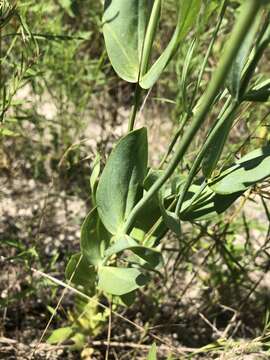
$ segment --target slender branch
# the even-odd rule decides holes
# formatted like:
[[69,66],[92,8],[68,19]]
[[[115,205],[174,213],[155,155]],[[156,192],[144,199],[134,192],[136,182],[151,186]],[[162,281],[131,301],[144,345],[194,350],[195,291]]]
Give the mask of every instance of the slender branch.
[[134,102],[129,120],[128,128],[128,132],[132,131],[134,127],[135,122],[137,113],[139,109],[139,107],[141,95],[142,90],[139,84],[139,82],[137,82],[134,97]]
[[[238,103],[232,102],[227,109],[227,104],[229,101],[225,104],[226,111],[222,114],[217,123],[211,132],[203,145],[201,150],[195,159],[189,173],[187,180],[183,189],[180,197],[179,197],[175,212],[177,215],[180,213],[183,202],[190,186],[200,166],[202,161],[208,150],[212,142],[216,135],[220,130],[224,123],[228,121],[232,121],[235,113],[239,105]],[[227,100],[231,100],[230,98]]]

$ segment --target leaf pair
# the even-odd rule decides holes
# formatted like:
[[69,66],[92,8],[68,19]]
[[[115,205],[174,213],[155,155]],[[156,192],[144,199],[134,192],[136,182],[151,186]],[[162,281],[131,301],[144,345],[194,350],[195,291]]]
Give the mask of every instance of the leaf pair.
[[151,56],[153,44],[160,16],[161,6],[162,0],[106,0],[105,5],[103,19],[103,30],[107,51],[112,65],[117,74],[123,79],[130,82],[138,82],[142,88],[148,89],[154,85],[166,67],[177,50],[180,43],[185,37],[193,24],[196,20],[201,4],[201,0],[179,1],[179,14],[176,28],[172,37],[166,48],[153,65],[148,70],[148,66]]

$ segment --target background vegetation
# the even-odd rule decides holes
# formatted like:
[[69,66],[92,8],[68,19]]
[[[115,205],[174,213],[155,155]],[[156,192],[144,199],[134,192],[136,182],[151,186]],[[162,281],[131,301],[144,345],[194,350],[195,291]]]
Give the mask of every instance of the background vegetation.
[[[160,358],[189,359],[267,359],[269,355],[269,218],[269,184],[265,182],[247,193],[245,197],[215,223],[185,225],[179,238],[169,232],[162,245],[165,256],[165,271],[155,276],[153,282],[139,294],[134,305],[128,308],[119,303],[110,311],[110,302],[105,297],[99,305],[95,298],[89,303],[52,281],[45,274],[64,281],[65,266],[71,254],[78,250],[81,224],[91,204],[89,179],[97,151],[101,154],[103,163],[114,142],[126,131],[134,86],[123,82],[115,74],[107,58],[101,30],[102,1],[50,0],[43,2],[20,0],[15,3],[2,0],[0,6],[0,221],[0,358],[75,359],[104,359],[107,354],[112,359],[145,359],[153,341],[157,343]],[[198,75],[198,66],[202,61],[218,18],[218,1],[212,1],[208,21],[199,17],[196,29],[198,41],[187,68],[186,54],[192,43],[192,33],[186,40],[156,86],[151,91],[140,115],[140,124],[146,123],[151,131],[150,145],[153,156],[151,162],[156,165],[166,150],[170,136],[179,126],[189,96],[182,89],[193,89]],[[248,103],[241,107],[226,150],[226,154],[244,153],[268,142],[269,101],[258,108]],[[203,90],[219,57],[224,39],[230,32],[239,3],[231,0],[209,60],[201,88]],[[164,4],[158,39],[155,46],[158,53],[164,48],[175,25],[177,0],[167,0]],[[181,164],[181,171],[188,171],[202,138],[198,137],[197,141],[190,149],[186,162]],[[259,65],[265,76],[269,76],[269,49]],[[214,121],[216,110],[208,121],[209,125]]]

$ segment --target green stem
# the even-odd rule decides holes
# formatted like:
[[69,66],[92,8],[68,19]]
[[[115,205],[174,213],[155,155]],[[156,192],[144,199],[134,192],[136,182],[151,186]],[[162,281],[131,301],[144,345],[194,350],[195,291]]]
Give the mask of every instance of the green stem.
[[224,54],[216,71],[213,76],[209,85],[204,95],[201,100],[198,110],[189,128],[177,146],[175,153],[163,175],[156,181],[145,195],[132,210],[127,220],[123,229],[125,233],[129,232],[140,210],[164,184],[171,176],[184,155],[197,132],[199,130],[206,118],[217,95],[223,86],[234,59],[247,33],[263,3],[263,0],[246,0],[238,21],[227,45]]
[[142,90],[139,84],[137,82],[134,97],[134,102],[129,120],[128,128],[128,132],[132,131],[134,129],[134,125],[135,123],[136,117],[139,107],[141,95],[141,90]]
[[229,107],[228,104],[231,99],[230,97],[225,105],[226,111],[222,110],[221,115],[215,126],[209,135],[204,144],[200,152],[193,163],[188,176],[187,180],[183,189],[181,195],[178,200],[175,212],[175,214],[179,214],[186,195],[191,184],[196,174],[199,169],[200,165],[210,146],[218,133],[223,126],[226,121],[231,122],[237,109],[239,105],[238,103],[232,102]]
[[166,153],[160,163],[158,167],[158,169],[162,169],[163,166],[167,160],[175,145],[185,126],[188,120],[188,115],[189,114],[185,113],[182,120],[181,119],[181,124],[179,128],[178,128],[176,133],[175,133],[173,138],[170,144],[169,145],[168,149]]
[[150,58],[154,40],[156,33],[158,22],[160,18],[161,4],[161,0],[155,0],[153,6],[148,24],[147,29],[145,36],[142,53],[141,70],[141,74],[142,76],[147,72],[148,68],[149,60]]
[[219,31],[223,20],[225,15],[226,10],[228,5],[228,0],[224,0],[220,11],[218,24],[217,23],[209,45],[205,56],[201,67],[199,75],[197,80],[196,85],[193,96],[191,101],[191,105],[190,110],[191,111],[194,105],[194,103],[199,87],[201,83],[204,72],[209,58],[213,48],[215,42]]

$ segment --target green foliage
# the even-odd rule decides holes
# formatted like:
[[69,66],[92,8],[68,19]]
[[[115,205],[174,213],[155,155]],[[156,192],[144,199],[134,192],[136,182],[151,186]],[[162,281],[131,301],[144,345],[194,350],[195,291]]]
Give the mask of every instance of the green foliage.
[[80,242],[81,246],[81,250],[83,255],[91,265],[97,266],[102,263],[102,259],[104,256],[104,252],[107,246],[110,239],[110,235],[109,234],[104,227],[99,218],[98,213],[95,207],[87,216],[82,226],[81,233],[81,240]]
[[152,344],[154,345],[152,345],[147,357],[146,360],[157,360],[157,347],[155,343]]
[[128,1],[122,0],[106,0],[103,18],[103,30],[107,51],[111,62],[117,74],[125,80],[132,82],[137,82],[140,71],[140,64],[143,52],[144,40],[147,23],[152,6],[153,1],[135,0]]
[[[238,6],[238,2],[214,1],[109,0],[105,2],[102,24],[99,19],[102,12],[102,2],[50,1],[45,4],[27,0],[18,2],[18,6],[1,5],[1,121],[0,136],[8,139],[8,148],[17,140],[31,159],[30,171],[38,175],[42,173],[39,167],[48,167],[61,172],[64,164],[77,179],[84,180],[83,174],[74,170],[74,164],[85,163],[94,157],[83,146],[89,114],[95,118],[101,101],[105,109],[100,119],[112,118],[124,129],[117,116],[120,105],[119,94],[133,88],[114,78],[106,60],[101,34],[103,28],[106,50],[112,66],[121,79],[138,84],[134,92],[134,104],[128,133],[122,136],[103,165],[105,142],[103,137],[97,145],[99,153],[92,162],[90,184],[92,209],[86,217],[81,229],[80,252],[72,256],[66,266],[67,283],[93,298],[93,302],[87,302],[77,295],[74,306],[75,313],[68,312],[68,319],[72,325],[55,330],[48,340],[53,345],[71,340],[75,348],[82,349],[89,337],[101,335],[111,310],[101,310],[97,303],[109,300],[111,306],[132,305],[140,289],[147,285],[150,290],[163,286],[160,281],[152,287],[150,275],[166,280],[172,266],[166,251],[174,251],[187,268],[193,266],[190,259],[197,251],[209,249],[214,239],[216,248],[208,257],[213,261],[208,265],[212,279],[201,282],[219,285],[232,279],[239,283],[246,278],[240,270],[245,264],[245,254],[251,256],[248,246],[236,246],[228,229],[233,225],[220,222],[226,217],[219,217],[253,186],[256,194],[262,182],[270,176],[269,159],[270,153],[266,134],[257,138],[252,135],[260,133],[261,110],[266,108],[270,92],[268,74],[260,63],[270,42],[267,8],[262,8],[264,1],[242,1],[236,27],[232,32],[228,31],[232,21],[230,9]],[[143,90],[151,88],[161,79],[153,91],[152,101],[167,102],[180,117],[175,124],[177,128],[170,144],[160,165],[148,167],[148,134],[152,127],[133,130],[149,95]],[[1,242],[15,248],[20,253],[15,257],[28,263],[38,257],[35,248],[23,246],[11,238]],[[55,112],[51,119],[41,114],[38,105],[48,98],[54,104]],[[235,144],[229,141],[233,126],[240,119],[242,128]],[[179,249],[171,249],[165,236],[168,231],[176,233]],[[258,147],[228,167],[228,159],[238,153]],[[30,104],[15,96],[28,85]],[[25,124],[33,126],[36,132],[34,138],[27,137]],[[157,359],[157,349],[154,343],[146,359]],[[167,87],[167,81],[174,90],[166,92],[166,98],[159,96]],[[221,267],[215,255],[221,256],[227,268]],[[246,102],[254,102],[254,115]],[[140,118],[140,125],[148,115],[146,111]],[[220,24],[214,24],[219,9]],[[69,185],[69,192],[81,191]],[[243,140],[243,134],[247,128],[248,138]],[[186,226],[192,241],[187,241]],[[161,111],[162,123],[167,119]],[[171,99],[177,92],[177,102]],[[223,48],[223,38],[228,44]],[[222,61],[216,66],[217,57]],[[154,154],[156,159],[163,154]],[[203,237],[211,238],[208,243]],[[9,298],[2,303],[8,304]]]
[[67,265],[65,273],[67,280],[74,284],[78,286],[82,286],[86,292],[93,292],[95,288],[96,274],[94,267],[90,264],[86,258],[81,255],[81,252],[72,256]]
[[[93,202],[97,207],[89,213],[82,227],[81,248],[83,259],[94,267],[88,266],[88,272],[96,274],[97,288],[104,293],[120,296],[131,293],[147,283],[149,279],[144,270],[162,269],[162,254],[156,249],[168,229],[181,236],[181,222],[186,221],[194,222],[210,220],[226,211],[244,192],[248,187],[256,184],[270,175],[267,165],[269,149],[265,147],[245,156],[234,165],[213,178],[216,169],[234,120],[235,114],[245,94],[248,84],[243,85],[243,71],[258,28],[261,15],[261,7],[252,0],[240,8],[240,19],[225,50],[222,60],[203,97],[198,100],[193,121],[176,148],[175,152],[166,168],[157,172],[151,169],[147,175],[148,152],[147,128],[133,129],[138,109],[138,90],[135,91],[135,102],[128,134],[123,136],[113,149],[98,180],[100,171],[100,159],[96,158],[90,183]],[[150,2],[113,0],[105,2],[103,21],[103,29],[107,51],[113,67],[120,77],[127,81],[138,82],[142,88],[152,87],[172,58],[179,45],[197,21],[197,15],[202,10],[201,1],[179,2],[180,9],[176,29],[168,46],[151,68],[149,62],[160,16],[160,1]],[[210,130],[205,143],[194,163],[188,178],[174,176],[172,182],[168,182],[206,118],[214,102],[220,100],[225,80],[229,81],[232,97],[225,93],[227,99],[215,125]],[[185,58],[182,92],[186,94],[188,72],[195,49],[195,38]],[[196,175],[202,162],[204,179],[196,179]],[[208,16],[218,7],[206,7],[203,12]],[[252,74],[253,60],[247,66],[247,72]],[[226,10],[226,2],[222,8]]]
[[268,146],[263,148],[257,149],[251,152],[244,156],[233,166],[229,168],[220,174],[217,178],[212,181],[211,185],[210,185],[214,192],[221,194],[232,194],[238,192],[242,192],[261,181],[270,176],[269,160],[270,152],[270,147]]
[[133,268],[125,268],[106,266],[102,266],[99,270],[99,277],[98,288],[110,294],[121,296],[131,292],[146,284],[148,281],[148,277],[143,274],[140,270]]
[[142,185],[146,174],[148,157],[147,142],[147,133],[145,128],[133,131],[120,140],[111,154],[102,173],[97,190],[97,208],[101,219],[107,229],[113,234],[121,233],[124,224],[127,217],[138,200],[142,195]]
[[189,2],[181,1],[179,5],[179,14],[175,31],[169,43],[163,52],[153,65],[148,68],[155,36],[160,16],[161,0],[156,0],[153,6],[153,1],[143,1],[133,0],[128,2],[123,0],[109,0],[105,2],[105,7],[103,19],[103,30],[107,51],[111,62],[117,74],[125,80],[131,82],[139,82],[141,87],[145,89],[151,88],[156,82],[176,52],[180,44],[188,33],[191,27],[196,21],[196,17],[201,7],[201,0],[193,0]]

